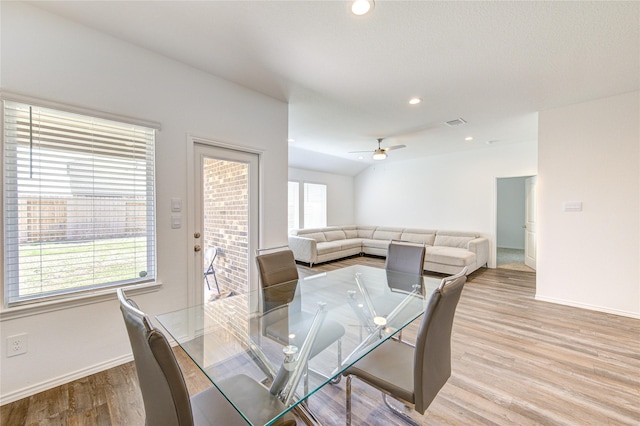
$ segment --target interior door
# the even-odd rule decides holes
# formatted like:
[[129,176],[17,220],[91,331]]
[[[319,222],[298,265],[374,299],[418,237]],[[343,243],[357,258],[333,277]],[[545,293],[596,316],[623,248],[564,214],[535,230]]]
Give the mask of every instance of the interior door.
[[525,217],[525,264],[535,270],[536,266],[537,236],[537,177],[533,176],[525,180],[525,194],[526,198]]
[[[244,293],[255,286],[256,268],[252,260],[252,254],[258,246],[259,227],[258,205],[259,183],[259,154],[216,146],[204,142],[196,141],[193,146],[194,160],[194,228],[193,237],[195,278],[194,303],[200,303]],[[209,247],[217,247],[217,253],[213,264],[205,256]],[[211,266],[215,270],[204,279],[203,271]]]

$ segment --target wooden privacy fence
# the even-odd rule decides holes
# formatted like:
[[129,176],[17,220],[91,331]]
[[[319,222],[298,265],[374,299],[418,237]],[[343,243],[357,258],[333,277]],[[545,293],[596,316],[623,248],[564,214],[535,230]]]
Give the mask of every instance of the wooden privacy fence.
[[20,197],[18,201],[19,217],[19,243],[44,242],[52,242],[74,240],[90,240],[104,238],[119,238],[145,235],[149,216],[144,199],[133,197],[62,196],[41,198],[31,197]]

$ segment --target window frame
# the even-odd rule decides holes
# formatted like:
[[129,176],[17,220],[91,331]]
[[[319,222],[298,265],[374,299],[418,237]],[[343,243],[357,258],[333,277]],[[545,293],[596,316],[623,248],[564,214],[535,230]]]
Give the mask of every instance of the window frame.
[[[151,212],[153,231],[147,231],[146,236],[147,246],[153,257],[153,269],[150,279],[136,282],[107,282],[91,288],[83,287],[76,290],[72,289],[63,293],[42,297],[37,297],[22,301],[10,301],[8,295],[10,283],[7,282],[5,272],[3,272],[2,287],[0,293],[0,320],[43,312],[66,308],[72,305],[84,304],[111,298],[116,288],[123,287],[130,289],[135,293],[157,290],[161,285],[157,280],[157,248],[156,169],[155,147],[152,154],[153,168],[153,183],[150,189],[152,200],[145,199],[146,210]],[[3,214],[2,227],[3,243],[0,247],[3,265],[3,270],[7,270],[5,241],[8,237],[6,225],[7,198],[6,187],[7,147],[5,141],[5,101],[25,104],[72,114],[77,114],[100,120],[106,120],[139,127],[144,127],[154,131],[154,148],[156,144],[157,133],[161,128],[159,123],[119,115],[111,114],[80,107],[4,92],[0,92],[0,99],[2,114],[0,125],[2,133],[2,152],[3,156],[2,191]],[[151,240],[148,233],[153,232]],[[152,246],[148,246],[151,241]]]
[[323,206],[324,210],[323,215],[324,221],[324,225],[312,226],[312,228],[320,228],[328,226],[328,185],[324,183],[312,182],[305,181],[302,186],[302,200],[303,208],[302,206],[303,214],[303,219],[302,219],[305,228],[308,228],[306,219],[307,215],[307,200],[308,196],[307,191],[308,186],[312,185],[316,186],[320,186],[324,187],[324,204]]
[[[288,183],[296,183],[298,186],[297,196],[298,200],[298,215],[299,229],[310,229],[305,222],[305,213],[306,185],[321,185],[325,187],[325,199],[324,208],[325,210],[324,215],[325,223],[324,227],[328,226],[328,221],[329,185],[323,182],[319,182],[300,180],[288,180]],[[288,199],[288,204],[291,202]],[[288,229],[289,232],[292,229]],[[288,222],[289,224],[289,217]]]
[[[291,204],[292,200],[288,197],[287,205],[288,219],[287,217],[288,228],[288,232],[294,229],[300,229],[301,219],[302,215],[301,215],[300,192],[300,188],[301,186],[299,181],[288,180],[288,196],[292,194],[290,186],[294,183],[296,185],[295,196],[296,198],[294,207]],[[297,227],[288,227],[291,222],[291,218],[289,215],[293,213],[295,215],[294,224],[297,223]],[[295,209],[295,212],[290,211],[292,207]]]

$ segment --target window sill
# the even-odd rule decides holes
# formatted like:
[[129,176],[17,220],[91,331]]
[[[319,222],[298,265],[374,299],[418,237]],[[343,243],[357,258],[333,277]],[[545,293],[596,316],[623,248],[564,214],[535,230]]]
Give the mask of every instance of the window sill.
[[[39,302],[35,302],[31,304],[12,307],[6,307],[0,308],[0,322],[46,313],[102,302],[108,300],[116,300],[116,287],[103,290],[85,294],[73,296],[62,299]],[[127,295],[134,295],[157,291],[162,288],[162,284],[157,282],[126,286]]]

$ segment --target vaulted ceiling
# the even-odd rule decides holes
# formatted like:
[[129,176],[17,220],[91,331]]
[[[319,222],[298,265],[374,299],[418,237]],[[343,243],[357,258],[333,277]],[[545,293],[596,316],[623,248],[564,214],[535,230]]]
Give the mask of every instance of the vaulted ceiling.
[[[537,140],[537,111],[640,89],[640,2],[483,2],[393,1],[377,0],[373,11],[361,17],[351,14],[348,1],[77,1],[39,1],[30,3],[103,32],[289,103],[290,166],[354,175],[372,163],[370,153],[352,155],[349,151],[374,150],[377,138],[385,138],[381,146],[404,144],[407,148],[391,151],[386,162],[463,150],[490,149],[496,146]],[[451,127],[443,123],[462,117],[466,124]],[[422,97],[422,104],[408,105],[410,97]]]

